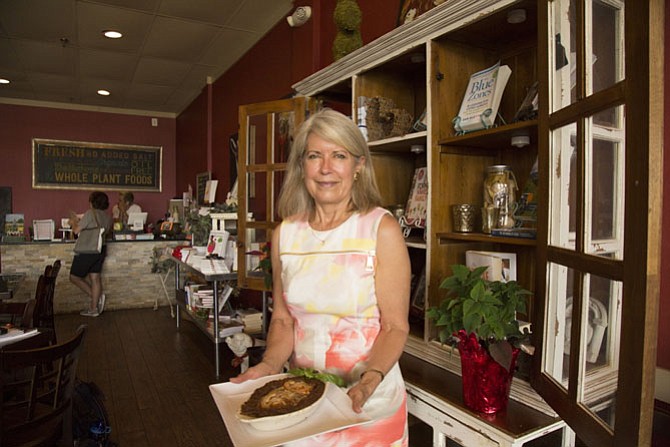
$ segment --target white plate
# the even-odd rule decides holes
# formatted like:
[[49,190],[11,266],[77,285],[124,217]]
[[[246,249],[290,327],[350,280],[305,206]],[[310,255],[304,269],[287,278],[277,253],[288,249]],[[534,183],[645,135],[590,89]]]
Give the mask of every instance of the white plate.
[[325,400],[328,385],[327,383],[323,393],[315,402],[304,408],[286,414],[257,418],[241,415],[238,410],[237,417],[243,423],[248,424],[258,430],[262,430],[262,431],[283,429],[291,426],[303,421],[319,408],[320,404]]
[[210,391],[213,397],[226,426],[229,435],[235,446],[246,447],[271,447],[308,437],[352,426],[366,423],[372,420],[365,412],[358,414],[351,409],[351,401],[344,390],[330,383],[327,384],[325,395],[315,412],[301,422],[282,429],[267,431],[259,430],[248,424],[241,422],[237,415],[242,404],[248,399],[255,389],[270,381],[279,379],[289,376],[286,374],[279,374],[237,384],[231,382],[210,385]]

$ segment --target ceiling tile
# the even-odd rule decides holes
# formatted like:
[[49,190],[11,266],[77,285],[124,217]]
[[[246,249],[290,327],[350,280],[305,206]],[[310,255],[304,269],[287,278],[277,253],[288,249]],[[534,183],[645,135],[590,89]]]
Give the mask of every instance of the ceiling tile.
[[237,31],[228,29],[224,29],[218,34],[204,54],[198,61],[199,64],[214,66],[227,66],[238,59],[247,51],[245,48],[249,48],[262,37],[258,34],[244,31]]
[[162,60],[156,59],[142,58],[139,63],[133,79],[133,84],[155,84],[165,86],[178,86],[189,71],[189,65],[185,63],[173,61]]
[[103,78],[130,81],[134,75],[138,62],[138,56],[130,54],[123,54],[116,52],[111,52],[95,50],[79,50],[79,68],[81,77]]
[[[96,3],[100,3],[115,6],[126,8],[150,12],[154,12],[155,11],[160,0],[95,0]],[[85,3],[83,0],[79,3]]]
[[16,41],[14,44],[15,49],[19,52],[20,63],[22,67],[29,71],[33,71],[47,73],[54,73],[74,75],[75,71],[74,62],[76,50],[70,47],[64,47],[58,44],[38,42],[36,41]]
[[75,79],[70,76],[67,76],[42,73],[44,74],[31,74],[28,78],[36,94],[49,93],[61,94],[67,97],[76,95],[78,91],[78,85]]
[[155,22],[152,28],[142,52],[143,55],[161,58],[191,61],[196,61],[208,46],[217,34],[217,27],[174,19],[158,17]]
[[141,101],[152,104],[163,104],[169,94],[173,92],[173,88],[164,86],[147,84],[132,84],[127,92],[127,97],[132,97],[137,101]]
[[[246,0],[231,18],[231,20],[227,25],[232,28],[252,31],[263,35],[285,16],[293,9],[293,0],[277,0],[270,2],[263,0]],[[265,10],[265,14],[259,15],[258,10]],[[286,23],[287,28],[289,23]]]
[[[238,8],[241,3],[246,3],[242,0],[162,0],[159,11],[161,15],[166,15],[176,17],[181,17],[203,22],[224,25],[230,20],[231,16]],[[265,2],[266,6],[271,3],[266,0]],[[256,13],[262,11],[262,9],[257,9]]]

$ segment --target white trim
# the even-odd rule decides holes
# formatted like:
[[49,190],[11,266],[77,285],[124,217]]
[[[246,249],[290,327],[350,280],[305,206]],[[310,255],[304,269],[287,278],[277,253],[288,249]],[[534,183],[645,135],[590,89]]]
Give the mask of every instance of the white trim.
[[95,112],[121,114],[126,115],[149,116],[159,118],[168,118],[175,119],[179,114],[168,112],[161,112],[118,108],[99,106],[93,106],[77,104],[53,102],[10,98],[0,97],[0,104],[5,104],[27,106],[51,108]]

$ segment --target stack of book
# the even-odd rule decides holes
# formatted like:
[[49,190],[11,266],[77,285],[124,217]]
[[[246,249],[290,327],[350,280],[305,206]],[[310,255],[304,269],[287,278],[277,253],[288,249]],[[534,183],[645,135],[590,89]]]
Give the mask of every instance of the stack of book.
[[240,319],[244,325],[244,332],[248,334],[257,334],[262,332],[263,328],[263,321],[262,312],[255,309],[237,309],[237,315]]
[[[233,318],[229,316],[219,316],[219,323],[218,327],[219,331],[219,337],[221,338],[229,336],[242,331],[246,328],[240,319],[238,318]],[[214,318],[212,314],[210,314],[206,324],[208,330],[210,334],[214,335]]]

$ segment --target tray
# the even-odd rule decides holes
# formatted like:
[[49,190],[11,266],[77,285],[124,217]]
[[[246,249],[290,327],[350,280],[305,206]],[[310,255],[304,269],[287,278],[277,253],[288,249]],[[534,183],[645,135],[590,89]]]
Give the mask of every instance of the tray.
[[272,447],[319,434],[366,423],[372,420],[365,412],[355,413],[351,407],[351,402],[344,389],[327,382],[325,397],[317,410],[303,421],[295,425],[278,430],[264,431],[255,429],[249,424],[242,423],[238,418],[237,414],[241,405],[247,400],[254,390],[270,381],[287,377],[287,373],[265,377],[239,384],[225,383],[210,385],[210,391],[226,426],[229,435],[234,445],[242,447]]

